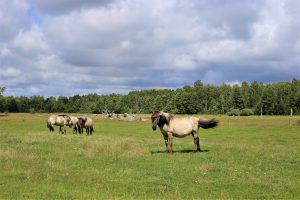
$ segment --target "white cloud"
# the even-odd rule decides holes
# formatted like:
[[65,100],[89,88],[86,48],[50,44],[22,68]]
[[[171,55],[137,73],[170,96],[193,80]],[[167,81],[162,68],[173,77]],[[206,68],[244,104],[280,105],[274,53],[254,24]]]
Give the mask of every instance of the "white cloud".
[[2,43],[1,42],[5,42],[11,39],[17,34],[19,29],[26,29],[30,25],[28,20],[26,18],[26,12],[29,7],[29,5],[25,2],[27,1],[9,0],[11,1],[0,1],[0,25],[1,29],[0,33],[0,44]]
[[129,40],[124,40],[120,42],[120,46],[125,49],[129,49],[132,45],[131,41]]
[[[57,2],[48,0],[42,1],[33,0],[21,1],[12,0],[0,2],[0,26],[4,27],[0,33],[0,67],[2,79],[0,83],[10,89],[14,95],[22,94],[20,88],[26,89],[32,87],[27,95],[39,93],[43,95],[71,95],[80,92],[89,92],[98,91],[108,93],[117,91],[126,92],[132,89],[155,88],[173,88],[192,83],[200,78],[204,83],[217,84],[248,80],[269,81],[287,81],[300,76],[299,64],[300,42],[299,2],[290,0],[268,1],[228,1],[212,0],[196,1],[170,0],[162,1],[120,0],[104,1],[86,0],[64,0]],[[17,74],[21,77],[8,78],[10,73],[11,77]],[[62,84],[66,86],[62,89],[57,90]],[[8,74],[4,77],[1,72]]]
[[33,26],[30,30],[26,31],[20,31],[18,35],[15,38],[12,43],[12,47],[14,47],[15,51],[19,51],[21,54],[33,56],[34,55],[41,55],[46,54],[50,51],[49,47],[47,43],[43,37],[43,33],[38,26]]
[[175,57],[174,62],[175,69],[192,70],[196,68],[197,66],[197,64],[194,59],[191,55],[186,54],[184,55],[180,55]]
[[8,58],[12,56],[12,54],[10,50],[11,49],[6,48],[8,47],[2,47],[4,48],[0,48],[0,58],[3,59]]
[[235,81],[225,81],[225,84],[232,85],[230,86],[237,85],[241,86],[242,85],[241,81],[237,80],[233,80]]
[[7,68],[1,69],[1,72],[0,77],[5,78],[10,78],[17,77],[21,74],[21,70],[11,67],[9,68]]

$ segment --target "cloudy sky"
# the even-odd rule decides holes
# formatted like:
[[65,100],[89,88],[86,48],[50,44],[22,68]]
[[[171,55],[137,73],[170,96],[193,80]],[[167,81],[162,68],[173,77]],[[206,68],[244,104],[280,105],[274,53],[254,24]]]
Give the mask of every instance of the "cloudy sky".
[[191,85],[197,80],[202,80],[203,83],[217,85],[224,83],[230,84],[255,80],[267,83],[282,81],[290,81],[294,78],[300,78],[300,0],[251,0],[247,1],[231,0],[99,0],[5,0],[0,2],[0,86],[7,87],[5,95],[24,96],[38,95],[49,96],[71,96],[77,94],[100,93],[98,94],[118,93],[125,94],[129,91],[156,88],[179,88],[185,85]]

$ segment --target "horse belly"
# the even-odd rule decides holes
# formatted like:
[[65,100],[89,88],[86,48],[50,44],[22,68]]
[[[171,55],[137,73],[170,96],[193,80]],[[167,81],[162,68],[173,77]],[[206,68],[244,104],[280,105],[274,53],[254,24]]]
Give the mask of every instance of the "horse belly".
[[173,128],[172,133],[174,137],[185,137],[191,134],[193,130],[192,126],[189,124],[184,123],[180,124],[179,123],[173,126]]
[[191,134],[191,132],[179,133],[174,132],[171,134],[175,137],[176,137],[180,138],[185,137]]

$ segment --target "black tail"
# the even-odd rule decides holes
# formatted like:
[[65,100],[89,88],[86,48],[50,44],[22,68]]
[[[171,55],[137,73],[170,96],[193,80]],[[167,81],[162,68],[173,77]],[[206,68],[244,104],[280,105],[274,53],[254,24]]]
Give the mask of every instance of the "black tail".
[[54,132],[54,128],[48,121],[47,124],[47,128],[49,128],[50,132]]
[[214,119],[210,119],[200,118],[198,121],[198,126],[205,129],[213,128],[217,126],[218,126],[218,122],[217,120],[213,118]]

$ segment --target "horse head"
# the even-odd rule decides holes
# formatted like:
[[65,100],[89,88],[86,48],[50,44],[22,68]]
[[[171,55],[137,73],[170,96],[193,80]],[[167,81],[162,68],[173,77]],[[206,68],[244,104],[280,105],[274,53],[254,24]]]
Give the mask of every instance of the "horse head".
[[84,124],[85,124],[86,120],[87,122],[87,117],[83,116],[85,117],[79,117],[78,119],[78,123],[80,126]]
[[152,127],[153,131],[155,131],[157,127],[160,117],[160,112],[158,111],[156,111],[152,113],[151,119],[152,123]]
[[152,123],[152,129],[155,131],[157,127],[157,126],[161,127],[165,124],[167,124],[168,125],[173,116],[172,114],[171,116],[171,114],[159,111],[155,111],[155,113],[154,111],[151,117]]
[[71,116],[66,115],[62,116],[64,117],[67,123],[66,125],[70,127],[72,127],[73,123],[70,117]]

